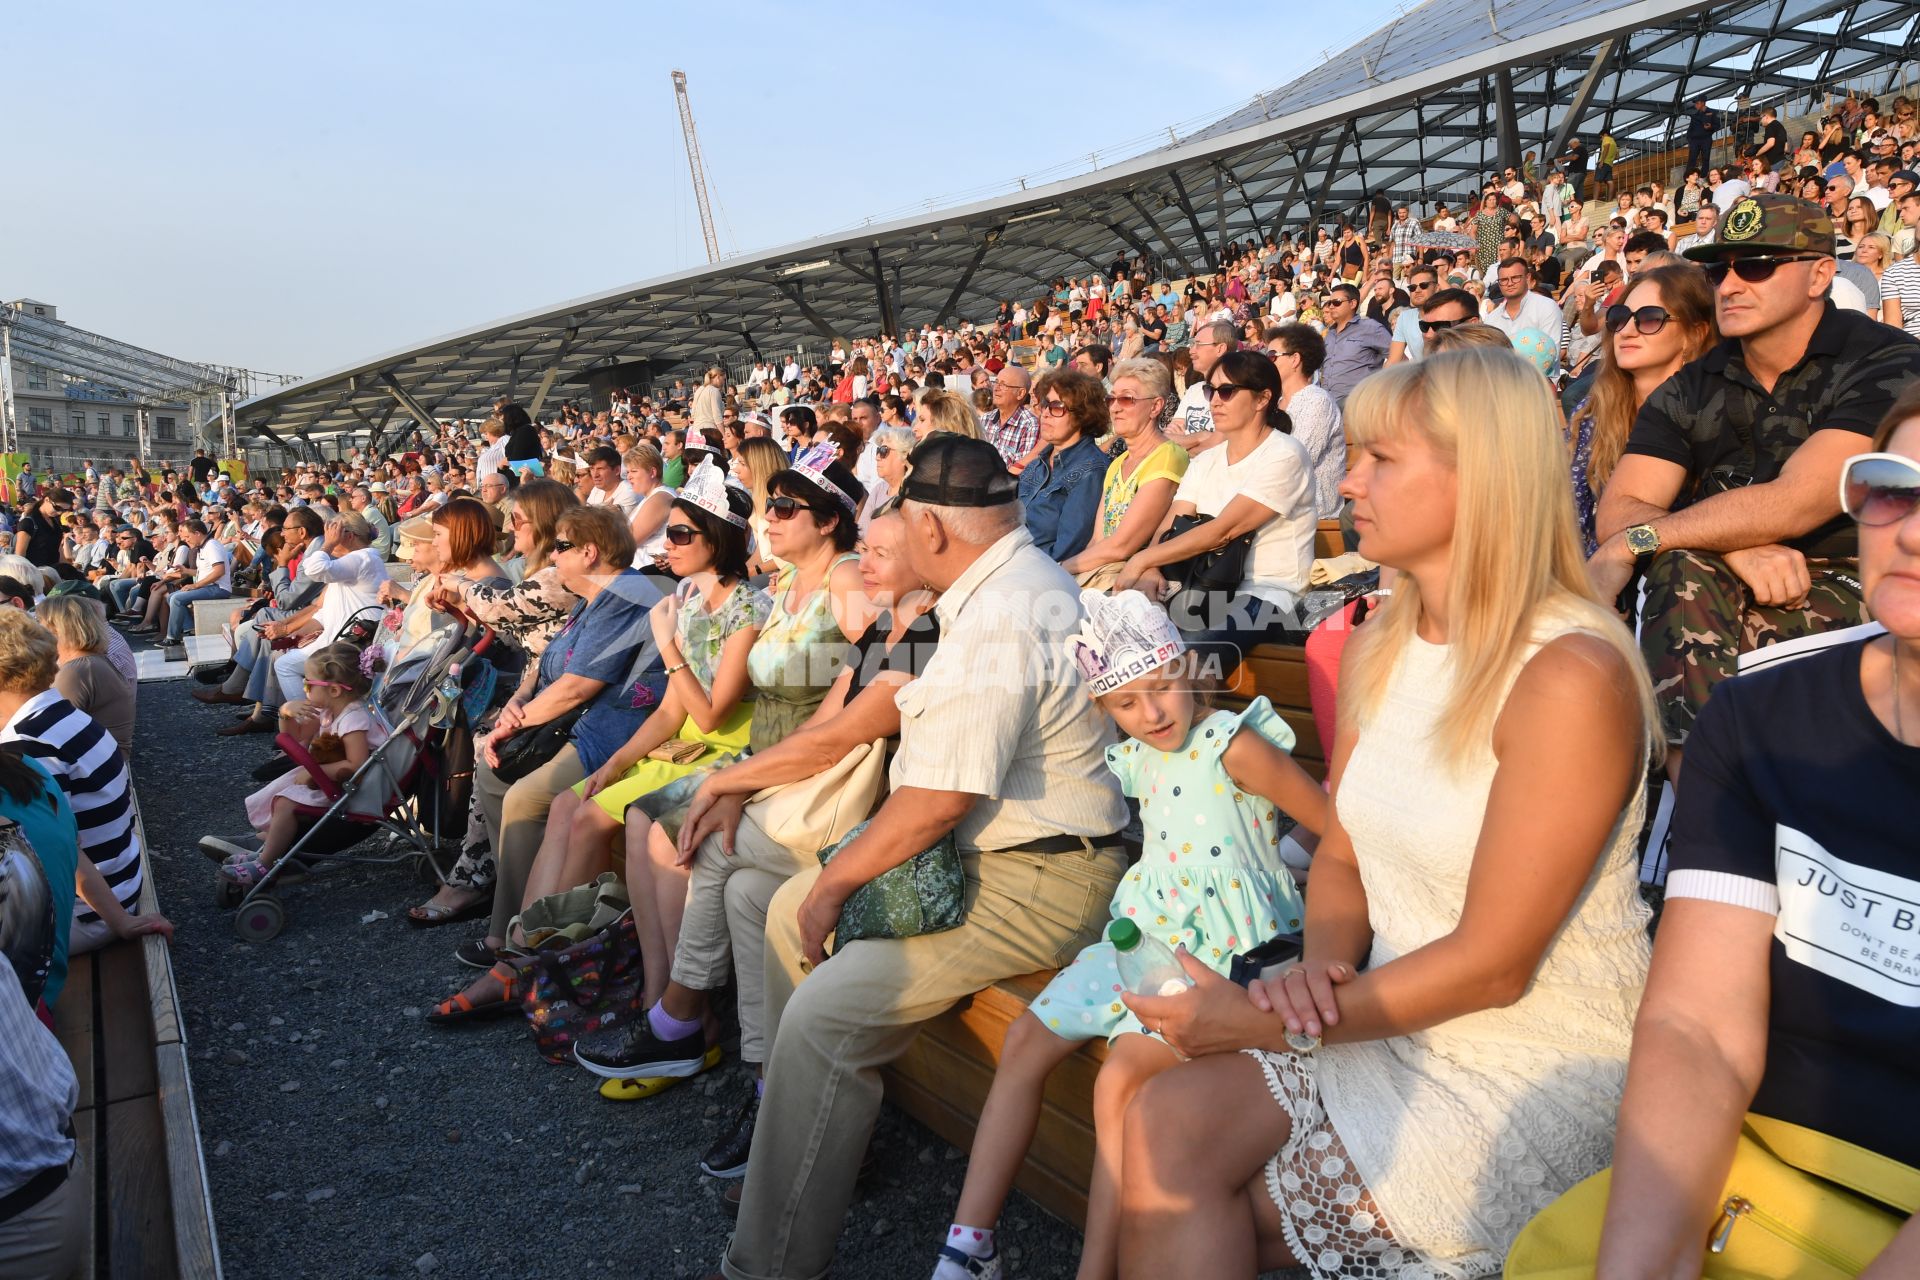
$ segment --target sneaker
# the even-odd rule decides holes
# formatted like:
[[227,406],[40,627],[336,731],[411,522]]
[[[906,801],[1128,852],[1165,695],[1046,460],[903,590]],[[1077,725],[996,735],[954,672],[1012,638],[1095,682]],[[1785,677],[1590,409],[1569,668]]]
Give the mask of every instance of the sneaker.
[[758,1091],[749,1086],[746,1100],[731,1126],[707,1151],[698,1164],[701,1172],[715,1178],[734,1179],[743,1177],[746,1171],[760,1100]]
[[939,1250],[933,1280],[999,1280],[1003,1273],[1000,1254],[996,1251],[985,1257],[976,1257],[950,1245],[943,1245]]
[[686,1078],[701,1072],[706,1054],[705,1032],[697,1027],[689,1035],[669,1041],[662,1040],[652,1030],[649,1016],[643,1016],[585,1037],[575,1043],[574,1058],[590,1072],[601,1077],[621,1079],[643,1077]]
[[258,856],[263,841],[257,835],[250,834],[230,839],[206,835],[198,841],[198,847],[209,859],[218,863],[224,863],[237,857],[250,859]]

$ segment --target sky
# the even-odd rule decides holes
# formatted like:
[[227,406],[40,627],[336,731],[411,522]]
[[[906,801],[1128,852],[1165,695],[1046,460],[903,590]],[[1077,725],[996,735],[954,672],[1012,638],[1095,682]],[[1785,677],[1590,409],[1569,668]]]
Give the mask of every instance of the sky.
[[52,301],[68,323],[183,358],[307,376],[522,311],[697,265],[705,258],[669,72],[685,70],[723,254],[755,250],[971,197],[1037,173],[1055,181],[1091,152],[1124,155],[1173,125],[1183,132],[1301,74],[1394,16],[1390,0],[1348,0],[1327,23],[1307,4],[1224,3],[1196,11],[1142,0],[863,7],[717,1],[694,5],[575,0],[289,4],[63,2],[12,6],[7,21],[10,190],[0,205],[0,298]]

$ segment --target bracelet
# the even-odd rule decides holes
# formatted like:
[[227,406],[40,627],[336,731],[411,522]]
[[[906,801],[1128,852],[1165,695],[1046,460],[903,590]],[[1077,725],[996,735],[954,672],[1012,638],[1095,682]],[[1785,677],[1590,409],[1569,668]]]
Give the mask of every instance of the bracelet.
[[683,661],[666,668],[665,673],[666,677],[670,678],[679,671],[686,670],[688,666],[687,662]]

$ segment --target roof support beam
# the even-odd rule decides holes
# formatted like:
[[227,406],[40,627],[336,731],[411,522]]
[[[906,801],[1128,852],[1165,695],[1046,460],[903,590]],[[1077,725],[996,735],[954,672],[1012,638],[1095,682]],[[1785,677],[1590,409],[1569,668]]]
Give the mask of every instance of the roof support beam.
[[558,351],[542,378],[528,408],[529,416],[536,418],[560,371],[563,363],[572,350],[580,331],[580,326],[576,323],[566,328]]
[[1510,69],[1502,68],[1494,73],[1494,93],[1496,105],[1500,163],[1503,167],[1518,168],[1521,162],[1521,151],[1519,127],[1515,108],[1512,76]]
[[873,280],[883,333],[897,336],[899,332],[897,324],[897,310],[887,282],[885,269],[878,248],[869,250],[873,266]]
[[1602,41],[1542,156],[1543,169],[1556,163],[1570,139],[1579,127],[1580,120],[1590,107],[1594,96],[1609,64],[1620,47],[1620,37],[1614,36]]
[[421,429],[431,431],[436,430],[436,418],[420,402],[389,373],[383,372],[378,376],[396,402],[410,414]]
[[1354,120],[1350,117],[1343,125],[1326,160],[1322,162],[1325,169],[1325,175],[1311,206],[1309,220],[1309,230],[1318,225],[1337,174],[1340,161],[1348,140],[1355,130]]
[[1219,270],[1218,245],[1210,244],[1181,178],[1177,170],[1169,170],[1168,175],[1175,190],[1177,202],[1184,213],[1194,234],[1196,244],[1204,255],[1209,269]]
[[829,320],[807,303],[798,284],[776,284],[775,288],[790,302],[820,335],[830,341],[839,338],[839,332]]
[[1127,192],[1125,197],[1152,231],[1159,242],[1166,246],[1167,251],[1180,265],[1185,275],[1191,276],[1199,274],[1174,239],[1168,235],[1142,201],[1133,192]]
[[945,326],[980,267],[988,251],[999,241],[1000,229],[996,228],[984,234],[974,254],[936,315],[934,322],[936,328]]

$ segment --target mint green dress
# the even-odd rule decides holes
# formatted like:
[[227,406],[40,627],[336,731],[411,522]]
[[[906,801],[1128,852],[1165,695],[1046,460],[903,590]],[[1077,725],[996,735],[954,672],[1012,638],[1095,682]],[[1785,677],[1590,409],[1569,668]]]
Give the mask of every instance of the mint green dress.
[[[1196,719],[1180,749],[1162,752],[1133,738],[1107,748],[1107,763],[1127,794],[1140,800],[1143,854],[1118,884],[1110,909],[1111,919],[1132,918],[1144,933],[1172,947],[1182,946],[1217,972],[1226,973],[1234,956],[1283,933],[1299,933],[1305,916],[1301,895],[1279,857],[1278,844],[1289,825],[1270,800],[1240,790],[1222,765],[1223,752],[1236,734],[1250,729],[1290,752],[1295,735],[1264,696],[1237,714],[1218,709]],[[1103,939],[1088,946],[1052,980],[1033,1005],[1033,1013],[1054,1033],[1071,1040],[1149,1032],[1119,999],[1122,986],[1111,944]]]
[[832,600],[826,584],[840,565],[859,559],[850,553],[836,557],[818,588],[793,612],[788,611],[797,570],[785,569],[773,585],[772,604],[748,658],[748,672],[755,693],[750,748],[758,752],[782,740],[811,716],[847,661],[852,646],[832,612]]

